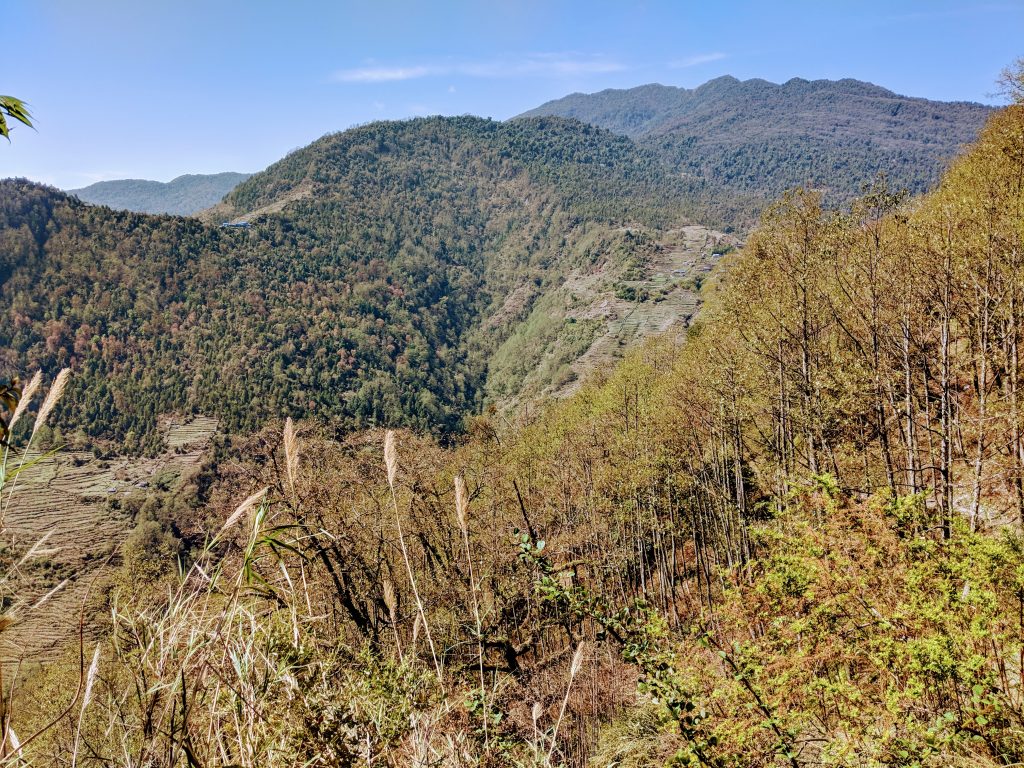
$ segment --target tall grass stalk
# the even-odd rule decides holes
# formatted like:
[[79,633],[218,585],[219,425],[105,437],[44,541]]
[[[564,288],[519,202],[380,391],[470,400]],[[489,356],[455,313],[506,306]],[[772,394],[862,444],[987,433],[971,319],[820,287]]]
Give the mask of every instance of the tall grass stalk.
[[76,768],[83,720],[87,709],[92,697],[94,685],[98,674],[101,649],[101,645],[97,644],[86,678],[85,689],[76,727],[71,759],[71,767]]
[[[57,375],[36,416],[30,436],[22,451],[18,468],[14,472],[14,481],[11,485],[10,489],[6,489],[8,474],[9,445],[4,447],[2,463],[0,461],[0,532],[4,531],[4,521],[17,485],[20,474],[25,467],[31,445],[36,435],[63,394],[71,373],[70,368],[64,368]],[[37,372],[23,391],[8,428],[12,428],[14,424],[27,408],[30,401],[41,384],[41,373]],[[5,498],[2,494],[4,490],[8,491]]]
[[397,451],[395,443],[395,435],[392,430],[388,430],[385,435],[384,448],[384,456],[388,482],[393,503],[398,536],[402,555],[416,603],[418,612],[431,653],[440,686],[444,690],[443,677],[441,667],[431,635],[429,626],[412,567],[407,548],[405,543],[395,485],[397,475],[398,463]]
[[575,652],[571,662],[568,682],[563,700],[560,709],[559,715],[554,728],[549,749],[546,760],[546,764],[550,766],[553,753],[556,747],[558,733],[565,714],[570,693],[573,682],[582,667],[584,644],[580,643]]
[[468,565],[471,591],[471,599],[476,625],[476,633],[478,648],[478,658],[482,717],[485,743],[485,747],[489,747],[489,706],[484,668],[484,654],[482,632],[482,623],[477,594],[477,586],[475,578],[468,534],[468,518],[469,510],[468,491],[463,475],[457,475],[454,480],[455,494],[455,504],[458,523],[461,531]]

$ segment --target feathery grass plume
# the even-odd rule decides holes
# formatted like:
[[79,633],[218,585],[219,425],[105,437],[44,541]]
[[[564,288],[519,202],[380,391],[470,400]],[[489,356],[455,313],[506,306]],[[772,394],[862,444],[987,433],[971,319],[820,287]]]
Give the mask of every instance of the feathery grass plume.
[[393,584],[390,579],[386,578],[383,581],[383,598],[389,612],[390,619],[394,624],[397,620],[397,600]]
[[384,443],[384,457],[387,474],[388,483],[393,489],[397,473],[398,461],[395,443],[395,435],[393,429],[386,432]]
[[64,368],[57,374],[51,387],[37,414],[29,441],[34,437],[38,430],[45,422],[50,413],[57,403],[62,395],[66,386],[71,373],[70,368]]
[[72,768],[76,767],[82,724],[86,710],[91,700],[94,684],[98,675],[101,647],[102,646],[98,643],[95,650],[94,655],[86,676],[85,689],[76,729],[71,761]]
[[584,652],[584,644],[580,643],[575,652],[570,667],[570,681],[577,676],[582,667]]
[[584,645],[581,641],[575,652],[570,665],[569,678],[565,694],[553,732],[546,762],[550,765],[551,759],[556,746],[557,736],[562,721],[563,721],[571,689],[574,679],[582,667],[584,650]]
[[222,534],[238,522],[243,516],[266,496],[269,487],[264,487],[243,501],[226,520],[220,532]]
[[11,742],[12,751],[19,759],[23,759],[24,757],[21,751],[21,744],[13,728],[8,727],[7,734]]
[[24,413],[35,394],[41,385],[42,381],[42,372],[38,370],[23,390],[21,396],[9,423],[8,430],[12,430],[22,414]]
[[412,642],[414,649],[417,642],[420,630],[422,626],[422,618],[418,612],[414,620],[412,635]]
[[455,499],[456,513],[459,525],[464,535],[468,533],[468,494],[466,484],[462,475],[457,475],[454,482],[455,490]]
[[[456,513],[464,544],[468,567],[473,610],[475,619],[478,648],[478,659],[481,699],[485,700],[487,693],[484,666],[484,651],[482,633],[482,623],[477,594],[477,587],[469,541],[468,530],[468,491],[463,475],[456,475],[454,480]],[[483,706],[481,712],[483,723],[485,746],[489,746],[489,706]]]
[[101,652],[101,645],[98,643],[94,652],[94,655],[87,674],[85,688],[82,705],[83,712],[90,702],[92,697],[93,688],[99,669],[99,664]]
[[[383,590],[383,598],[388,610],[391,624],[395,639],[396,648],[400,662],[404,661],[404,656],[398,630],[397,619],[397,599],[393,584],[390,579],[385,577],[382,584]],[[413,641],[415,644],[415,636]],[[417,614],[417,621],[419,617]]]
[[531,712],[534,732],[534,751],[535,759],[539,759],[541,748],[541,735],[539,727],[539,721],[543,713],[543,706],[538,700],[533,704]]
[[54,533],[52,527],[38,539],[33,544],[17,562],[14,568],[17,568],[29,561],[38,557],[44,557],[52,555],[58,550],[55,548],[44,548],[44,546]]
[[31,610],[34,610],[40,607],[44,604],[55,594],[68,584],[68,579],[64,579],[45,594],[34,604],[32,605]]
[[288,417],[285,422],[283,438],[285,457],[285,467],[289,483],[294,493],[295,479],[298,467],[298,449],[295,431],[294,423],[291,417]]
[[405,540],[395,486],[398,462],[394,431],[389,429],[385,434],[384,447],[384,456],[394,513],[398,538],[407,574],[417,607],[418,618],[422,620],[423,629],[431,654],[439,684],[444,692],[444,685],[441,664],[432,638],[423,603],[418,588]]

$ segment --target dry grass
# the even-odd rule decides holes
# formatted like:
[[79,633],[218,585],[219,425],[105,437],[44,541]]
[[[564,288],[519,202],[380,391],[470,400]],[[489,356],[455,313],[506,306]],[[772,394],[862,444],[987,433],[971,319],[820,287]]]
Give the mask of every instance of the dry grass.
[[298,469],[298,447],[294,423],[291,417],[287,417],[283,433],[283,444],[285,456],[285,462],[286,474],[291,491],[294,493],[295,487],[295,480]]
[[436,671],[439,684],[443,685],[443,676],[441,664],[430,632],[430,628],[419,590],[402,529],[402,517],[398,504],[395,485],[398,468],[398,459],[395,434],[393,430],[388,430],[385,435],[384,446],[384,457],[388,482],[391,494],[399,542],[411,588],[416,602],[418,617],[426,637]]
[[71,373],[70,368],[64,368],[57,375],[51,387],[38,412],[29,441],[30,444],[41,426],[46,423],[46,420],[61,397],[65,389]]

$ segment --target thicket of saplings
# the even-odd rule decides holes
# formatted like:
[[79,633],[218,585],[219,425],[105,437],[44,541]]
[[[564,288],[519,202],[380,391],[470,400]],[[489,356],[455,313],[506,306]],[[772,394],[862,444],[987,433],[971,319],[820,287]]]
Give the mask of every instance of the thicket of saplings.
[[127,765],[764,766],[997,766],[1024,761],[1024,705],[1020,683],[1024,644],[1024,451],[1020,343],[1024,313],[1024,106],[996,113],[975,145],[928,197],[904,202],[877,185],[847,214],[824,210],[814,193],[789,194],[770,210],[744,250],[729,260],[684,345],[669,337],[638,350],[620,367],[523,427],[501,430],[485,417],[473,422],[463,444],[449,449],[409,433],[359,432],[340,445],[292,422],[256,435],[221,475],[221,493],[246,500],[225,507],[214,535],[150,580],[109,585],[103,633],[15,690],[6,741],[7,763]]

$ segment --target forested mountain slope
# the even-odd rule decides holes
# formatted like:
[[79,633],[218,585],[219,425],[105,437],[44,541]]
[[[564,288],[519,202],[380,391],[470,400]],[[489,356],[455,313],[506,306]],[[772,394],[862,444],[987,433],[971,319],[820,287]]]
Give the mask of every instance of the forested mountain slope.
[[[219,208],[213,219],[243,218],[250,226],[230,229],[170,216],[148,216],[85,205],[54,190],[10,180],[0,186],[0,306],[5,316],[0,328],[5,370],[72,366],[77,373],[61,408],[61,425],[92,436],[124,439],[130,449],[156,450],[155,421],[162,412],[198,412],[217,417],[229,431],[257,427],[270,413],[316,416],[343,428],[389,422],[447,434],[481,406],[490,353],[530,312],[536,299],[581,264],[599,264],[608,256],[598,230],[615,240],[622,224],[655,228],[681,222],[687,195],[650,152],[603,130],[558,117],[502,123],[475,118],[437,118],[376,124],[325,137],[242,183]],[[503,322],[485,329],[483,322],[501,308]],[[626,269],[629,253],[620,252],[619,267]]]
[[134,179],[114,180],[98,182],[82,188],[67,191],[88,203],[107,206],[116,209],[145,213],[187,215],[194,214],[215,204],[239,184],[248,178],[250,174],[226,172],[215,174],[186,174],[167,182]]
[[[994,113],[976,145],[947,172],[933,193],[907,202],[878,185],[845,211],[829,210],[814,191],[789,194],[770,207],[757,230],[712,278],[705,309],[681,346],[671,336],[640,348],[624,362],[519,428],[485,414],[462,442],[446,447],[423,435],[369,431],[326,440],[319,424],[276,423],[231,449],[233,460],[218,464],[216,539],[195,537],[185,570],[141,545],[107,591],[110,616],[89,708],[68,709],[84,667],[79,649],[20,689],[11,727],[24,734],[71,710],[25,750],[27,761],[70,764],[79,735],[91,753],[131,763],[267,766],[418,765],[568,768],[659,765],[710,768],[914,768],[1014,766],[1024,762],[1024,412],[1024,258],[1024,104]],[[158,566],[140,580],[139,563]]]
[[625,90],[607,90],[592,94],[573,94],[524,113],[523,117],[545,115],[572,117],[632,137],[652,149],[684,175],[707,182],[710,198],[740,192],[768,200],[795,186],[808,185],[826,190],[828,203],[849,202],[879,171],[887,174],[891,186],[921,193],[934,184],[945,165],[973,140],[992,108],[978,104],[937,102],[897,95],[876,85],[850,79],[837,81],[792,79],[781,85],[758,79],[740,81],[726,75],[691,90],[654,84]]

